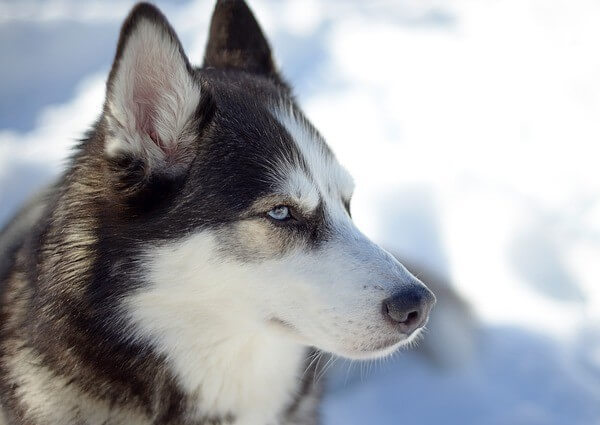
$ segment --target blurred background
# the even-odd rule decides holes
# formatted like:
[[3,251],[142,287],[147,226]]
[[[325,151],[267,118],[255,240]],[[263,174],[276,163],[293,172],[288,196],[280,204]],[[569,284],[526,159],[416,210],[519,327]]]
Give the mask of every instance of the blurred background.
[[[357,181],[352,214],[365,233],[395,253],[426,282],[431,282],[440,300],[420,348],[404,351],[385,361],[366,363],[333,360],[323,414],[325,424],[593,425],[600,424],[600,23],[600,3],[595,0],[488,0],[387,0],[248,0],[272,43],[276,58],[307,114]],[[120,24],[133,3],[128,1],[0,0],[0,226],[7,221],[21,203],[62,171],[69,150],[99,114]],[[157,2],[179,34],[193,64],[201,62],[213,0],[172,1]]]

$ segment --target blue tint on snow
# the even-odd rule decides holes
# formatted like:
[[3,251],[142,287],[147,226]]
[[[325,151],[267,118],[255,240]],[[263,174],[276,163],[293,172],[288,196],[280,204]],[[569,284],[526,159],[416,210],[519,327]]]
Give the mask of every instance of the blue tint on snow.
[[[412,353],[403,353],[390,362],[378,367],[364,382],[354,381],[354,385],[328,395],[325,412],[325,423],[351,425],[370,423],[381,425],[415,424],[424,425],[462,425],[466,424],[507,425],[590,425],[598,423],[600,416],[600,381],[592,382],[596,389],[590,388],[590,383],[578,378],[572,369],[583,365],[565,363],[564,351],[569,350],[542,336],[516,328],[499,328],[482,330],[480,348],[473,362],[458,370],[438,370]],[[335,373],[344,377],[346,366],[341,366]]]
[[114,54],[114,47],[118,34],[118,24],[85,24],[67,21],[53,21],[44,23],[18,22],[0,25],[0,50],[2,54],[2,65],[0,71],[0,127],[24,132],[33,129],[36,123],[36,118],[44,107],[69,100],[74,94],[74,89],[82,78],[101,69],[108,69]]

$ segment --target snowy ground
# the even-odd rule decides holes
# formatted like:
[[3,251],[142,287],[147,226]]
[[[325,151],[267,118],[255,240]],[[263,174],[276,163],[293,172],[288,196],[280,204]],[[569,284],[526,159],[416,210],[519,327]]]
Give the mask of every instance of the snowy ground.
[[[600,26],[600,3],[590,0],[431,1],[427,0],[379,1],[256,0],[250,3],[270,37],[283,72],[293,84],[308,114],[355,177],[357,185],[352,214],[365,232],[403,255],[451,278],[459,292],[470,302],[482,324],[473,354],[457,369],[440,368],[407,351],[382,365],[346,365],[339,360],[324,411],[327,424],[408,424],[431,425],[600,424]],[[131,4],[120,1],[0,1],[0,223],[4,222],[23,199],[58,173],[71,146],[98,114],[119,25]],[[200,0],[159,3],[180,35],[193,63],[201,61],[212,1]],[[438,349],[449,356],[459,353],[449,333]]]

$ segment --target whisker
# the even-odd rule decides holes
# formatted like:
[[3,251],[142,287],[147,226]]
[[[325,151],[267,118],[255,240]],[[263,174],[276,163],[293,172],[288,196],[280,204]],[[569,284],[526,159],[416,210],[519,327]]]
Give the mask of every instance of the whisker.
[[302,375],[302,379],[304,379],[306,374],[311,368],[314,363],[319,357],[321,353],[320,351],[315,351],[310,355],[311,359],[309,363],[305,369]]
[[317,376],[316,381],[317,382],[322,378],[323,378],[327,371],[335,362],[337,358],[332,355],[331,355],[320,374]]
[[313,375],[313,384],[315,384],[317,383],[316,376],[317,376],[319,371],[319,367],[320,361],[324,354],[323,352],[319,352],[319,354],[317,358],[317,362],[315,368],[315,372]]

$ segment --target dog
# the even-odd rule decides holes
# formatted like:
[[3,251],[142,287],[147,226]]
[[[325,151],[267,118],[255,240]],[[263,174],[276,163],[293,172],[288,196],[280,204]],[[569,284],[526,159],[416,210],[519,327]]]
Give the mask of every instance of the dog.
[[106,88],[106,98],[100,117],[77,147],[63,176],[19,213],[0,234],[0,403],[7,425],[225,424],[254,425],[317,424],[320,393],[314,355],[323,352],[353,359],[368,359],[386,356],[415,339],[425,324],[436,297],[390,254],[370,241],[352,224],[350,206],[354,181],[298,106],[291,89],[275,65],[268,42],[248,6],[241,0],[217,1],[210,26],[203,66],[191,66],[173,29],[158,9],[144,2],[135,6],[124,22]]

